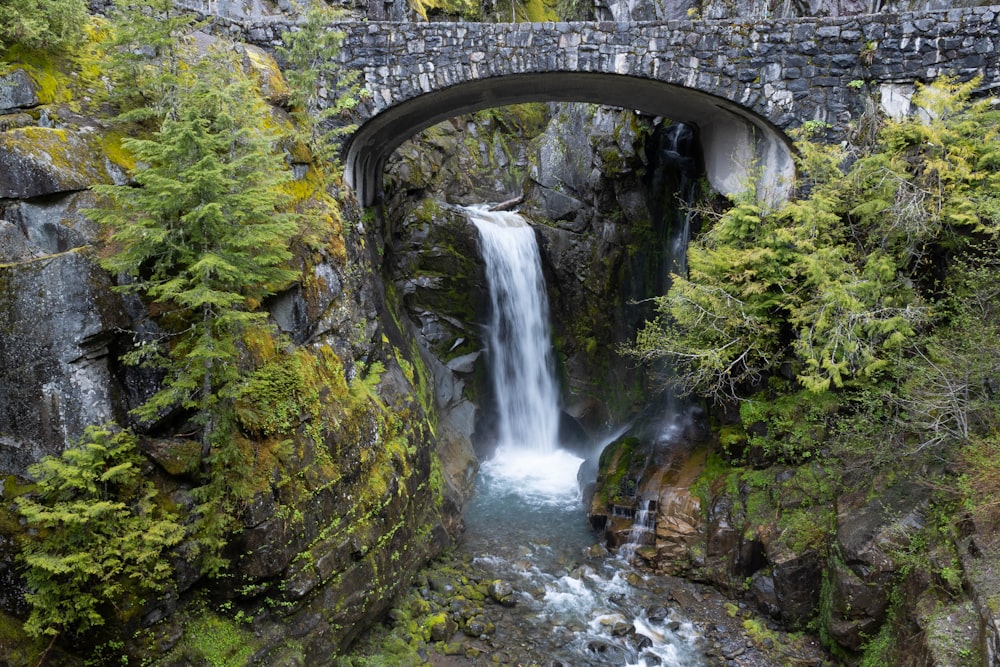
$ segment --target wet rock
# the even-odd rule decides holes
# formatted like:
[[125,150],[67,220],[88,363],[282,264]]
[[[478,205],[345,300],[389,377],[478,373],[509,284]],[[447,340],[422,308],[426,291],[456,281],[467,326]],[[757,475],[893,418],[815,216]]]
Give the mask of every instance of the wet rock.
[[852,650],[859,650],[866,639],[884,621],[890,589],[895,579],[897,567],[893,553],[905,548],[911,537],[923,527],[929,495],[928,488],[914,482],[902,482],[871,498],[859,492],[841,497],[837,520],[837,544],[842,560],[834,563],[828,572],[832,586],[833,613],[829,625],[830,634],[839,644]]
[[652,607],[646,610],[646,615],[649,620],[654,623],[661,623],[667,619],[669,615],[669,611],[663,606],[655,606],[657,607]]
[[596,544],[589,547],[586,554],[588,558],[602,558],[608,555],[609,552],[607,548],[604,544]]
[[514,590],[512,585],[505,580],[495,579],[488,585],[487,590],[490,597],[496,602],[505,606],[510,607],[515,605]]
[[451,579],[439,573],[433,573],[428,578],[429,585],[433,591],[447,595],[449,595],[455,592],[456,588],[455,582]]
[[769,615],[776,618],[780,616],[780,609],[777,596],[775,590],[774,579],[766,571],[760,571],[753,576],[751,583],[750,592],[760,609]]
[[612,636],[619,637],[628,636],[626,635],[634,634],[635,630],[633,624],[625,621],[618,621],[613,624],[611,630]]
[[458,629],[458,624],[450,617],[444,614],[439,614],[432,617],[427,624],[431,641],[444,642],[450,639]]
[[482,637],[491,635],[495,630],[495,625],[486,617],[482,615],[477,615],[467,620],[462,627],[462,632],[469,637]]
[[823,562],[819,555],[810,549],[799,554],[783,548],[772,550],[768,557],[772,563],[772,575],[776,600],[781,613],[781,619],[787,626],[796,627],[805,624],[814,614],[819,602]]
[[201,462],[201,443],[196,440],[180,438],[141,438],[140,443],[140,449],[170,475],[190,477],[194,475],[199,471]]

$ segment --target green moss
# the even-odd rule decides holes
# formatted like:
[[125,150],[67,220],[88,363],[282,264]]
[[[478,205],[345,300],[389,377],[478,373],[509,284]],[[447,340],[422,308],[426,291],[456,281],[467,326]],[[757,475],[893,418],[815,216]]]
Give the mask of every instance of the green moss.
[[242,667],[248,663],[251,656],[263,645],[250,631],[232,619],[220,614],[209,611],[204,611],[188,620],[184,636],[169,656],[176,658],[181,657],[213,667]]
[[103,153],[110,161],[129,172],[134,171],[136,167],[136,162],[134,157],[122,146],[121,142],[124,137],[119,132],[108,132],[101,138],[101,147]]
[[727,493],[736,494],[738,490],[738,478],[735,469],[726,461],[715,452],[710,452],[706,459],[705,467],[691,486],[691,493],[698,498],[703,512],[707,512],[712,505],[714,492],[719,490],[720,484],[725,486]]
[[602,452],[599,461],[599,469],[603,475],[603,481],[600,485],[601,497],[605,504],[610,505],[623,500],[622,494],[633,495],[628,493],[629,489],[622,489],[626,482],[627,475],[632,465],[636,446],[639,442],[637,438],[627,437],[621,439],[610,445]]
[[24,630],[20,620],[1,611],[0,612],[0,654],[11,666],[28,665],[34,665],[39,663],[39,658],[44,651],[47,641],[37,641],[30,638]]
[[527,0],[521,4],[521,12],[526,21],[533,22],[556,21],[559,19],[554,6],[545,2],[545,0]]
[[70,90],[68,77],[60,70],[59,63],[50,52],[30,49],[16,43],[4,52],[3,61],[21,66],[37,86],[37,96],[41,104],[52,104],[69,102],[72,97]]

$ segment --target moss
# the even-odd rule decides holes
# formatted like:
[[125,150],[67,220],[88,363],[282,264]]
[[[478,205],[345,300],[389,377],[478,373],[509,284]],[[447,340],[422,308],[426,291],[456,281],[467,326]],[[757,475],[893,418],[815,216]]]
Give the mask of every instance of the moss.
[[467,20],[476,20],[480,18],[480,10],[478,4],[469,0],[411,0],[411,6],[425,21],[430,14],[440,14],[465,18]]
[[163,662],[185,659],[214,667],[242,667],[248,663],[251,656],[261,648],[262,643],[247,629],[231,618],[211,611],[205,610],[190,619],[185,628],[184,636]]
[[532,22],[557,21],[559,18],[554,6],[545,2],[545,0],[527,0],[521,4],[521,11],[525,20]]
[[601,454],[599,462],[599,469],[603,474],[603,481],[600,485],[601,497],[605,504],[610,505],[622,500],[623,487],[626,481],[626,477],[633,462],[633,457],[638,438],[628,437],[617,441],[605,449]]
[[691,493],[699,499],[702,511],[707,513],[712,504],[713,496],[720,491],[719,486],[723,486],[729,494],[735,495],[738,490],[737,471],[727,462],[715,452],[710,452],[706,458],[705,467],[691,486]]
[[122,140],[124,137],[119,132],[109,132],[104,134],[101,140],[101,148],[103,153],[110,161],[129,172],[135,171],[136,163],[134,156],[122,146]]
[[21,66],[37,86],[37,96],[41,104],[52,104],[69,102],[72,98],[69,85],[69,79],[60,69],[58,61],[49,53],[44,51],[29,49],[16,43],[3,53],[3,61]]
[[0,655],[12,666],[37,664],[39,657],[44,650],[44,643],[32,639],[24,632],[21,620],[0,611]]

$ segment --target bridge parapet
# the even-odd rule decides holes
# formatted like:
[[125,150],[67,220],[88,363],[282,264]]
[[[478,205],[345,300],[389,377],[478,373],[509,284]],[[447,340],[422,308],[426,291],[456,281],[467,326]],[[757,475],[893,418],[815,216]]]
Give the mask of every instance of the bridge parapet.
[[[348,143],[348,178],[364,190],[372,177],[379,182],[381,165],[396,146],[414,133],[447,117],[491,106],[525,101],[583,101],[620,106],[700,124],[717,163],[714,177],[723,192],[734,189],[726,173],[745,180],[750,163],[778,159],[775,179],[789,175],[786,130],[812,120],[842,129],[859,114],[861,98],[855,81],[885,92],[947,74],[964,78],[981,75],[986,91],[1000,87],[1000,6],[989,6],[932,12],[738,22],[722,21],[519,23],[514,24],[345,22],[330,26],[346,33],[340,58],[345,67],[359,71],[370,97],[360,111],[361,128]],[[250,41],[272,46],[289,24],[275,21],[244,26]],[[732,143],[738,156],[722,155]],[[362,198],[369,204],[373,194],[367,191]]]

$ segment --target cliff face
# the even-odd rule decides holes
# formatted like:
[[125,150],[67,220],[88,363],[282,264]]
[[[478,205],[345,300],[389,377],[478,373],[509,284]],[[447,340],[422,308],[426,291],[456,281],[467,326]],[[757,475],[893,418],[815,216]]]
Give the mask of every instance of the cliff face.
[[[227,535],[225,579],[206,579],[187,555],[195,545],[185,541],[173,555],[176,576],[159,599],[147,600],[120,617],[114,614],[97,641],[125,639],[125,653],[162,656],[173,664],[201,663],[222,651],[267,664],[324,664],[383,612],[414,571],[451,542],[460,524],[461,485],[448,485],[436,448],[437,420],[429,372],[396,322],[371,251],[380,245],[378,230],[364,225],[358,210],[348,208],[341,214],[331,210],[324,238],[296,263],[304,268],[301,280],[268,302],[277,337],[255,341],[253,352],[282,372],[283,437],[267,436],[265,429],[244,434],[247,455],[253,457],[255,494],[239,514],[241,524]],[[17,555],[20,526],[13,498],[31,490],[27,468],[45,455],[58,455],[90,425],[113,421],[139,428],[146,475],[184,518],[192,510],[200,480],[200,446],[186,434],[135,423],[128,411],[150,396],[157,376],[118,361],[136,337],[156,326],[155,317],[139,299],[112,292],[114,280],[96,261],[105,248],[101,232],[83,213],[95,200],[87,190],[95,184],[128,182],[130,166],[103,120],[81,114],[68,104],[73,72],[51,70],[62,93],[54,98],[38,68],[16,63],[0,79],[0,438],[0,583],[0,653],[10,665],[35,664],[42,649],[19,631],[26,609]],[[208,648],[201,638],[211,628],[225,628],[225,639]],[[58,659],[72,665],[78,660],[67,653]],[[260,391],[273,391],[262,374]]]

